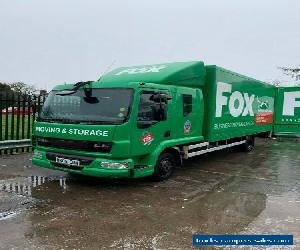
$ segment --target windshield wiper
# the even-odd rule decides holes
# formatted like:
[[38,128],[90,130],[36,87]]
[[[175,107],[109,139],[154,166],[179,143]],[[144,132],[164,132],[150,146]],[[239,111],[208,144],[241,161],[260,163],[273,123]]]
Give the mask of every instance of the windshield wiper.
[[79,123],[82,124],[104,124],[106,123],[102,121],[88,120],[80,120]]
[[37,121],[43,121],[53,123],[59,122],[60,123],[73,124],[71,123],[77,124],[81,122],[78,121],[69,119],[61,118],[56,118],[52,119],[48,118],[41,118]]
[[74,124],[83,124],[102,125],[117,125],[122,123],[122,120],[118,121],[106,121],[88,120],[75,120],[69,119],[57,118],[53,119],[47,118],[40,118],[36,121],[42,122],[57,123]]
[[52,119],[46,118],[37,118],[37,121],[40,122],[46,122],[53,123],[56,122]]
[[121,123],[118,121],[103,121],[87,120],[83,120],[78,122],[81,124],[93,124],[98,125],[96,124],[101,125],[116,125]]
[[72,89],[68,89],[60,91],[57,92],[56,95],[62,95],[60,96],[70,95],[74,94],[80,87],[84,86],[93,82],[94,81],[81,81],[83,82],[78,82],[73,85],[74,87]]

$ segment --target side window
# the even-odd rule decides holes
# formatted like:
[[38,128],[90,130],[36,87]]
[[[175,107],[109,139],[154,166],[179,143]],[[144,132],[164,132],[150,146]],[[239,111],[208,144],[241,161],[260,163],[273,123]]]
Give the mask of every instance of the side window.
[[167,103],[159,100],[155,99],[155,95],[162,94],[166,94],[162,92],[145,91],[141,93],[139,106],[138,113],[138,122],[154,122],[153,124],[156,122],[167,120]]
[[188,114],[192,112],[192,95],[187,94],[183,94],[182,96],[183,100],[183,116],[187,116]]
[[140,100],[138,112],[138,121],[153,121],[155,120],[154,113],[154,108],[153,108],[155,104],[150,98],[153,94],[153,92],[143,92],[140,97]]

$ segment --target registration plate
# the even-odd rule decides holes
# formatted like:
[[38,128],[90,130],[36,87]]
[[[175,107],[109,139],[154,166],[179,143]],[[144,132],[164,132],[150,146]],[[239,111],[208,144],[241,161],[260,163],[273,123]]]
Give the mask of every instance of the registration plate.
[[65,164],[65,165],[74,166],[80,166],[80,161],[76,159],[71,159],[60,157],[56,157],[55,159],[56,163]]

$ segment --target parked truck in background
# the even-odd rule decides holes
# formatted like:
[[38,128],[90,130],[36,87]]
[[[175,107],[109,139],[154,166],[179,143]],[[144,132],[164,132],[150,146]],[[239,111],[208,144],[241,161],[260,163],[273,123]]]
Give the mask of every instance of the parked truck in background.
[[300,86],[296,87],[281,87],[277,88],[276,93],[275,110],[276,116],[274,123],[274,136],[296,137],[300,137]]
[[156,180],[164,180],[171,176],[176,165],[180,165],[184,159],[214,151],[232,147],[244,151],[253,150],[255,134],[272,131],[273,125],[275,88],[265,83],[230,71],[214,65],[205,65],[200,61],[195,62],[183,62],[120,68],[107,73],[98,81],[59,85],[51,91],[34,125],[33,137],[34,153],[32,160],[34,164],[43,167],[79,174],[103,177],[125,177],[134,178],[151,176]]

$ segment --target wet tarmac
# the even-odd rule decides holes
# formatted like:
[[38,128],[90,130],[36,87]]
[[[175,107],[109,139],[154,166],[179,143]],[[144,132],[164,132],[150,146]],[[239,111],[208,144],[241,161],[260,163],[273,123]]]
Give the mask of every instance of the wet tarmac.
[[192,234],[294,234],[294,249],[300,249],[300,143],[295,142],[260,139],[257,143],[255,150],[250,153],[235,153],[230,151],[216,152],[187,161],[184,166],[177,168],[174,176],[168,181],[157,183],[147,179],[133,180],[108,180],[71,176],[61,172],[44,169],[33,166],[30,161],[31,154],[24,154],[0,157],[0,249],[192,249]]

